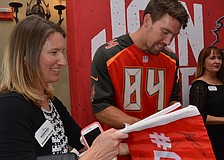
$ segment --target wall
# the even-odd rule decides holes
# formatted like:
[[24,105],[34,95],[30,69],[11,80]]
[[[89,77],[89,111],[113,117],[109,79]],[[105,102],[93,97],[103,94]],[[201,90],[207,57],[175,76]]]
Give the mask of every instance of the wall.
[[[53,85],[55,89],[55,95],[60,99],[61,99],[64,104],[68,109],[70,112],[70,97],[69,90],[68,71],[68,67],[64,67],[61,71],[61,76],[59,81],[54,84]],[[3,55],[4,49],[9,35],[11,31],[15,25],[16,24],[15,21],[0,21],[0,65],[3,57]],[[58,22],[59,18],[57,11],[53,8],[55,4],[56,5],[59,4],[59,0],[45,0],[46,3],[50,3],[50,6],[51,16],[50,20],[56,23]],[[23,6],[22,8],[19,8],[18,18],[21,19],[25,17],[27,2],[30,2],[30,0],[17,0],[24,5]],[[13,1],[14,0],[1,0],[0,3],[0,7],[9,7],[9,3]],[[63,27],[62,28],[66,29],[66,10],[64,10],[62,16],[63,19],[64,17],[64,20],[61,25]],[[31,6],[35,5],[37,3],[35,2],[37,1],[33,0]],[[45,8],[44,4],[42,4],[43,8]],[[63,4],[65,4],[65,1],[62,1]]]

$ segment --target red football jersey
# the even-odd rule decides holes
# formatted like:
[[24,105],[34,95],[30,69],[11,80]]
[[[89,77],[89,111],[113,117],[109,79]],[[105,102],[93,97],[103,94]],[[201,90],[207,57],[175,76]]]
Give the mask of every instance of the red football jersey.
[[161,52],[161,54],[155,55],[148,53],[144,53],[133,44],[127,48],[121,51],[113,57],[107,61],[107,66],[108,70],[114,89],[114,94],[115,106],[120,108],[120,109],[128,114],[141,119],[147,117],[152,114],[162,109],[168,105],[172,93],[175,77],[176,70],[177,68],[175,60],[166,54]]
[[95,113],[99,112],[108,107],[113,106],[117,107],[128,114],[142,119],[166,107],[170,101],[179,101],[179,93],[180,89],[177,74],[178,62],[174,53],[165,50],[156,55],[149,53],[145,53],[136,46],[128,34],[117,38],[101,46],[97,51],[92,62],[91,75],[92,79],[91,100],[94,114]]

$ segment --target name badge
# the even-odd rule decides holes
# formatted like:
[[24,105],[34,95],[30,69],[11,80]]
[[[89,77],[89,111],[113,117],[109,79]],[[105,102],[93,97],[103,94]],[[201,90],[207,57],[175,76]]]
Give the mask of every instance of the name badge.
[[211,91],[217,91],[217,87],[215,86],[208,86],[208,90]]
[[53,129],[54,131],[52,124],[51,125],[50,121],[46,120],[40,128],[36,131],[35,136],[36,139],[42,148],[44,146],[48,140],[52,135],[53,133]]

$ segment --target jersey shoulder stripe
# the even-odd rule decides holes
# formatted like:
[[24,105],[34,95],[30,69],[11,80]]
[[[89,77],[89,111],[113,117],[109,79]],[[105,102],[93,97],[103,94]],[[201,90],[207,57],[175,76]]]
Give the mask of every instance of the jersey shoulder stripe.
[[130,46],[134,43],[129,35],[130,34],[127,34],[123,35],[108,42],[103,45],[97,50],[96,54],[100,53],[104,55],[101,56],[105,57],[106,62],[107,61],[114,56],[126,48]]
[[173,62],[176,63],[177,67],[179,64],[176,54],[166,49],[165,49],[160,53],[162,54],[168,58],[171,59],[169,60]]

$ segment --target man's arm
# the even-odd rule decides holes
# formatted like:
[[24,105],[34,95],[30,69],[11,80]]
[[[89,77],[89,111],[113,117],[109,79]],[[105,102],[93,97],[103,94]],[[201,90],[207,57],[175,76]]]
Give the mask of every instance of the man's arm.
[[170,106],[178,102],[179,101],[177,101],[173,100],[175,101],[170,101],[168,104],[168,106]]
[[118,129],[124,128],[124,123],[132,124],[140,120],[139,118],[133,117],[126,114],[119,109],[113,106],[110,106],[105,109],[97,113],[95,113],[96,118],[102,123],[106,124],[111,127]]

